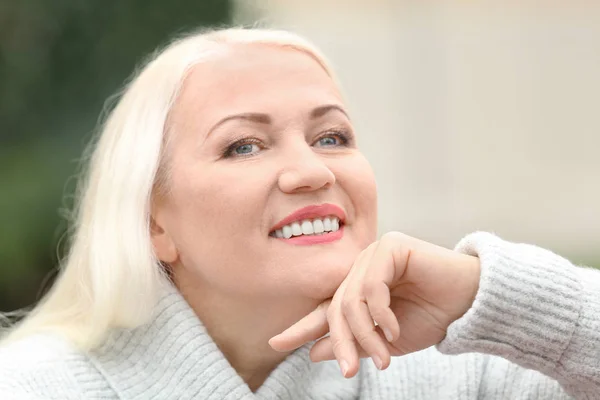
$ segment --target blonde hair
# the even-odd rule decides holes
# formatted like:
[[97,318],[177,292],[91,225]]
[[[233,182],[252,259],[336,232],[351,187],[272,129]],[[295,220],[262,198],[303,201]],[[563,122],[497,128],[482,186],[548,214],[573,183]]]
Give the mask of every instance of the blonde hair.
[[1,343],[5,344],[36,333],[47,332],[59,334],[83,350],[89,350],[101,344],[109,330],[114,327],[133,328],[149,321],[162,287],[170,279],[154,255],[150,235],[150,210],[151,198],[157,191],[165,192],[169,180],[165,152],[168,136],[168,116],[189,70],[196,64],[210,61],[233,45],[260,44],[284,47],[304,52],[315,59],[334,80],[334,75],[320,52],[306,40],[292,33],[278,30],[232,28],[196,33],[174,41],[161,52],[151,58],[125,88],[119,101],[102,125],[96,142],[91,144],[91,155],[87,169],[80,179],[73,218],[71,245],[56,281],[49,291],[23,320],[8,329]]

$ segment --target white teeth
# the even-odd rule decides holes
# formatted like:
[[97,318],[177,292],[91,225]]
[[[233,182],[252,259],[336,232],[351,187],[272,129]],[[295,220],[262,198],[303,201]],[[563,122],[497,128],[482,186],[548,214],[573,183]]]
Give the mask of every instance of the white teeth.
[[299,223],[297,222],[295,222],[291,224],[292,232],[293,236],[298,236],[302,235],[302,229]]
[[302,233],[305,235],[313,234],[314,232],[314,230],[312,222],[306,220],[304,221],[303,221],[301,225]]
[[323,222],[319,219],[315,219],[312,223],[315,235],[316,234],[323,233],[324,231],[324,226]]
[[331,231],[331,219],[328,217],[327,217],[323,220],[324,230],[325,231]]
[[329,232],[337,232],[340,228],[338,217],[330,216],[322,219],[318,218],[299,221],[286,225],[272,233],[271,235],[277,238],[283,238],[288,239],[294,236],[309,235],[318,235],[325,234]]
[[338,231],[339,229],[339,222],[338,218],[333,218],[332,221],[332,232]]

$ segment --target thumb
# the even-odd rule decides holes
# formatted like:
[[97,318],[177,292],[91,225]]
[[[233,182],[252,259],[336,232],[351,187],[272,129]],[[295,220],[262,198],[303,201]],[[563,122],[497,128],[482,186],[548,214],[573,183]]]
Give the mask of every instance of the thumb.
[[309,314],[281,333],[273,337],[269,340],[269,344],[275,351],[284,352],[294,350],[311,341],[317,340],[329,332],[329,327],[327,319],[327,310],[332,300],[327,300],[319,305],[316,309]]

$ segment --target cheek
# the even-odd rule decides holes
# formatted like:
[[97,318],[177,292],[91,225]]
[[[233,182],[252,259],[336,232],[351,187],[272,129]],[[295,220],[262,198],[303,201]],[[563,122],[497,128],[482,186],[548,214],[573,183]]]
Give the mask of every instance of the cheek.
[[[259,199],[256,199],[256,190],[246,179],[237,179],[217,174],[203,174],[197,179],[191,180],[189,186],[180,197],[180,219],[182,224],[204,236],[213,236],[217,232],[227,232],[233,236],[239,231],[250,228],[246,222],[255,218]],[[214,238],[215,243],[218,238]]]
[[[173,236],[180,255],[181,263],[188,269],[197,271],[214,283],[222,278],[236,273],[247,265],[250,258],[259,263],[259,253],[253,252],[253,240],[257,240],[264,227],[263,218],[269,188],[268,177],[264,174],[253,173],[251,168],[233,168],[200,166],[189,172],[178,174],[173,187],[174,208],[173,221],[174,231]],[[228,265],[224,270],[222,265]]]
[[370,165],[366,159],[359,153],[343,164],[345,165],[338,172],[340,186],[344,188],[354,209],[355,217],[358,230],[364,243],[365,247],[371,243],[376,239],[377,231],[377,188],[374,174]]

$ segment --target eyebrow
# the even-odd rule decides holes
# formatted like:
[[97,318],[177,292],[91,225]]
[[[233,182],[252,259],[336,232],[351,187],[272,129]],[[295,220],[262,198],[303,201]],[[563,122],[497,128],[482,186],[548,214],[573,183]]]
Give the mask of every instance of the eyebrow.
[[[269,125],[272,124],[272,119],[270,115],[263,113],[255,113],[251,112],[249,113],[244,113],[231,115],[223,118],[216,123],[208,132],[207,137],[219,126],[231,120],[243,120],[261,124]],[[329,104],[327,105],[319,106],[310,111],[309,116],[311,120],[317,119],[332,111],[338,111],[344,114],[349,119],[348,113],[344,109],[344,108],[336,104]]]

